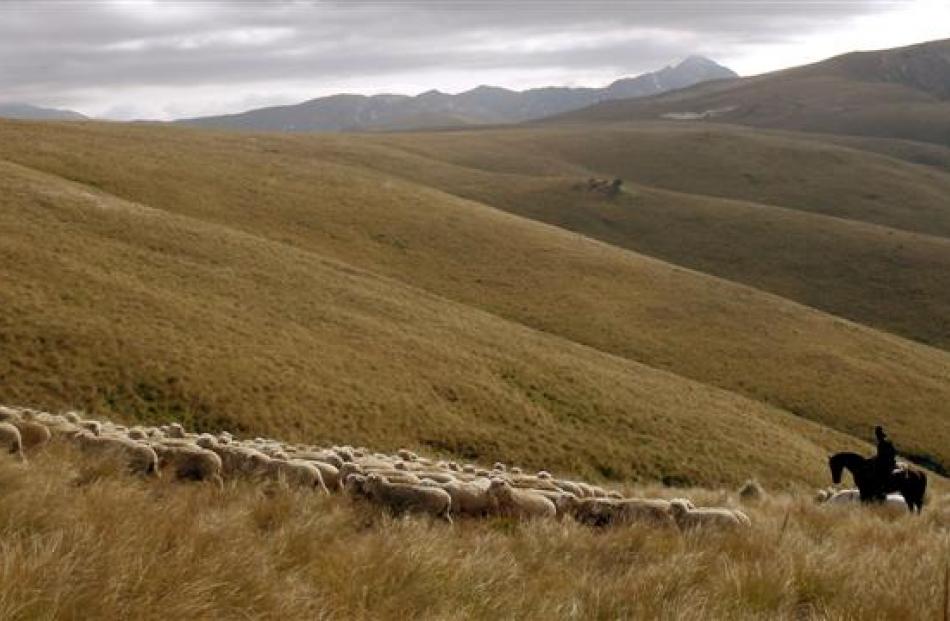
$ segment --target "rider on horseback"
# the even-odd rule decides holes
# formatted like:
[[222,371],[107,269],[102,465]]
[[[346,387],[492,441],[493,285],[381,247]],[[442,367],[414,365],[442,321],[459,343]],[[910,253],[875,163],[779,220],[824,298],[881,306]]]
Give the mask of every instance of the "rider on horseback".
[[879,490],[879,495],[883,497],[889,491],[887,488],[894,470],[897,469],[896,457],[897,453],[893,444],[887,436],[882,426],[879,425],[875,427],[875,435],[877,442],[877,454],[875,460],[875,472]]

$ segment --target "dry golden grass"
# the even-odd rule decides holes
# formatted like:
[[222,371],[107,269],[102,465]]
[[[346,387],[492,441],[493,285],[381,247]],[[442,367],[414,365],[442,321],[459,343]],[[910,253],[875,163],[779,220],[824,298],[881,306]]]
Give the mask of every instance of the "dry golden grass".
[[[88,477],[97,464],[80,461],[68,446],[53,446],[24,467],[0,456],[0,619],[349,619],[648,618],[693,619],[939,619],[943,605],[944,571],[950,552],[950,497],[933,497],[920,518],[855,507],[838,510],[813,506],[807,491],[776,495],[742,507],[754,521],[750,532],[679,534],[636,525],[598,533],[570,522],[522,525],[501,519],[457,522],[453,527],[420,519],[393,520],[373,508],[342,499],[233,482],[221,493],[207,486],[149,483],[106,473]],[[699,503],[735,502],[732,493],[703,490],[686,490]],[[668,496],[672,491],[654,487],[641,492]]]
[[[743,478],[775,460],[779,470],[761,476],[814,480],[824,475],[822,452],[859,446],[850,439],[799,420],[800,416],[864,438],[875,421],[887,424],[903,450],[949,462],[950,423],[938,413],[950,399],[950,356],[750,289],[676,267],[388,175],[353,158],[392,160],[391,137],[281,137],[241,136],[161,127],[2,123],[0,157],[32,166],[3,165],[0,332],[4,338],[2,399],[57,408],[75,405],[152,420],[174,416],[201,426],[224,425],[285,435],[319,432],[328,440],[431,446],[465,456],[499,458],[614,477],[641,476],[711,484]],[[686,381],[685,377],[740,393],[752,401]],[[406,158],[412,167],[432,161]]]
[[[466,133],[460,136],[425,134],[384,138],[392,153],[350,148],[348,155],[354,161],[511,212],[555,225],[653,257],[759,288],[831,313],[945,349],[950,346],[950,241],[933,230],[928,235],[872,224],[880,220],[922,231],[937,218],[947,218],[944,175],[816,142],[818,138],[864,144],[861,139],[819,136],[805,139],[800,135],[725,128],[696,128],[645,124],[618,128],[565,131],[514,130]],[[626,180],[626,192],[612,200],[573,187],[589,176],[610,177],[620,174]],[[940,147],[871,140],[874,148],[900,150],[906,158],[934,152]],[[778,204],[723,199],[719,196],[752,197]]]
[[702,482],[737,481],[753,470],[772,481],[824,480],[826,450],[860,446],[852,440],[753,401],[524,327],[319,256],[228,229],[142,207],[22,169],[4,165],[1,183],[9,209],[0,210],[2,290],[0,329],[4,342],[0,371],[5,402],[74,407],[145,421],[180,419],[189,426],[337,442],[362,442],[395,450],[400,444],[443,451],[469,458],[513,460],[539,468],[580,471],[592,476]]

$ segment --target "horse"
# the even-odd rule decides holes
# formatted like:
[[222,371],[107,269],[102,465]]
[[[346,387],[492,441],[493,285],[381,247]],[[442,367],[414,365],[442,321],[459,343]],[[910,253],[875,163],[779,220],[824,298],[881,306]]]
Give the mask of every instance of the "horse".
[[849,470],[859,491],[862,502],[881,501],[885,495],[891,492],[897,492],[902,495],[910,511],[921,513],[927,482],[926,474],[920,470],[904,466],[893,472],[883,484],[877,478],[875,458],[865,458],[859,454],[848,452],[841,452],[829,457],[829,464],[834,484],[840,484],[844,468]]

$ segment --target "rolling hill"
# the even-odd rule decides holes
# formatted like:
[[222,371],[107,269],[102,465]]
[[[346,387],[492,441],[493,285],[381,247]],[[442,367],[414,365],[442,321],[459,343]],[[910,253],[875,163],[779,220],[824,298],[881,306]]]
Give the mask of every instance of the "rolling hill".
[[[939,465],[950,462],[950,421],[939,414],[950,398],[950,354],[826,314],[795,302],[503,211],[422,181],[420,170],[437,164],[393,145],[409,136],[278,136],[234,135],[168,127],[0,123],[0,157],[4,162],[3,310],[5,348],[2,400],[56,406],[69,403],[146,418],[176,416],[203,425],[221,424],[249,432],[322,434],[327,440],[424,446],[483,460],[499,458],[614,477],[636,476],[685,482],[732,481],[777,463],[775,478],[824,479],[823,451],[857,445],[874,422],[885,422],[904,450]],[[506,176],[520,189],[528,167],[557,165],[579,177],[585,167],[553,153],[526,160],[522,150],[495,151],[493,183]],[[415,144],[452,139],[460,134],[415,135]],[[908,164],[903,174],[941,174]],[[444,161],[439,177],[464,167]],[[808,213],[794,221],[812,232]],[[669,190],[649,190],[660,200],[669,200]],[[465,169],[454,183],[474,180]],[[873,240],[877,228],[858,229]]]
[[673,66],[634,77],[620,79],[603,88],[579,88],[557,87],[537,88],[519,92],[497,87],[483,86],[455,95],[433,90],[414,96],[388,94],[372,96],[341,94],[315,99],[295,105],[264,108],[231,115],[185,119],[179,123],[195,126],[246,130],[303,132],[333,131],[400,130],[467,125],[513,123],[545,117],[588,106],[600,101],[648,96],[711,80],[731,79],[737,77],[734,72],[706,58],[692,56]]
[[[560,226],[625,248],[760,288],[826,311],[946,349],[950,344],[950,263],[946,234],[949,211],[943,198],[950,187],[946,174],[877,155],[815,141],[814,136],[711,126],[699,129],[675,125],[642,124],[578,129],[459,132],[373,138],[377,151],[339,147],[339,157],[517,214]],[[583,188],[588,176],[624,177],[626,191],[611,200]],[[861,193],[849,191],[864,181]]]
[[950,146],[950,49],[950,40],[941,40],[902,48],[870,52],[855,52],[810,65],[738,80],[705,84],[637,101],[610,101],[554,117],[549,122],[579,122],[678,119],[684,122],[704,120],[769,128],[907,139]]

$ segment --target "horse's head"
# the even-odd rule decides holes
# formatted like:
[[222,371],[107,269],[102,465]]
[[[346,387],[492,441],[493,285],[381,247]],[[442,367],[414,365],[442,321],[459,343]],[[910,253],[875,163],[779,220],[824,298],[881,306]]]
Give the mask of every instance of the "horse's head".
[[833,482],[836,486],[841,483],[842,475],[844,467],[844,463],[841,458],[841,454],[834,454],[828,460]]

